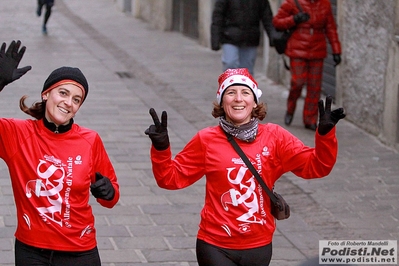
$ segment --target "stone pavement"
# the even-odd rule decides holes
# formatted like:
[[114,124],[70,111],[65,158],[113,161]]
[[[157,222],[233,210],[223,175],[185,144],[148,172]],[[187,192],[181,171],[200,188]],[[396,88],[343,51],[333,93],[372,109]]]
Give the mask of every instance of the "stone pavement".
[[[199,129],[218,122],[210,115],[217,85],[217,77],[221,73],[220,54],[198,45],[195,41],[175,32],[163,32],[152,29],[148,24],[118,10],[113,0],[57,0],[48,25],[48,37],[41,34],[41,19],[35,16],[36,1],[14,0],[0,6],[1,43],[20,39],[28,48],[20,66],[32,65],[33,69],[25,76],[1,92],[2,117],[28,118],[18,109],[19,98],[26,93],[32,102],[39,100],[39,92],[45,79],[52,70],[62,65],[79,66],[91,84],[89,96],[76,117],[76,123],[99,131],[117,172],[121,188],[121,199],[115,208],[109,210],[101,207],[93,201],[100,253],[104,265],[181,265],[197,265],[195,255],[195,238],[204,196],[204,179],[188,188],[177,191],[167,191],[157,187],[152,176],[149,155],[150,140],[142,133],[152,121],[148,113],[149,108],[168,111],[168,123],[173,152],[178,152]],[[303,180],[290,173],[283,176],[277,183],[277,190],[286,198],[292,209],[292,216],[287,220],[279,222],[273,243],[274,251],[271,265],[281,266],[302,265],[313,265],[318,253],[318,241],[323,239],[332,240],[397,240],[399,236],[398,218],[399,154],[381,144],[373,137],[346,121],[340,121],[337,130],[339,142],[339,156],[335,168],[328,177],[318,180]],[[0,265],[14,265],[13,245],[16,220],[10,182],[6,165],[0,163]],[[282,124],[285,111],[286,88],[275,84],[265,77],[258,60],[255,76],[264,94],[262,98],[269,106],[266,122]],[[302,127],[300,111],[288,129],[309,145],[313,145],[314,134]],[[303,109],[301,100],[298,110]]]

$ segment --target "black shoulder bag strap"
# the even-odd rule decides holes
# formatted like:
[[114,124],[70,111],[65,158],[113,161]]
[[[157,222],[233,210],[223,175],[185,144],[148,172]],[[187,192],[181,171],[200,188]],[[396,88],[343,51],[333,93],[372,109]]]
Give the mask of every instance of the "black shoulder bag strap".
[[303,12],[303,10],[301,6],[302,5],[300,5],[298,0],[294,0],[296,4],[296,5],[300,12]]
[[226,135],[228,140],[232,145],[233,147],[243,160],[247,166],[249,170],[250,170],[269,197],[273,204],[277,204],[278,199],[277,198],[271,190],[269,189],[252,164],[234,139],[233,136],[225,132]]

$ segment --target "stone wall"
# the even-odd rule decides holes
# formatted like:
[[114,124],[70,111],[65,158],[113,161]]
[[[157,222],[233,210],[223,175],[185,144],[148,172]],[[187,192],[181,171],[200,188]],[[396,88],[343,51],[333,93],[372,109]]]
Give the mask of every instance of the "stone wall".
[[142,19],[150,24],[154,28],[160,30],[167,31],[171,30],[172,26],[172,19],[173,13],[172,15],[173,0],[133,0],[133,10],[134,16]]
[[380,135],[383,128],[383,115],[385,102],[386,86],[386,73],[393,70],[388,69],[388,61],[389,49],[392,44],[392,38],[394,37],[395,5],[396,0],[350,0],[352,1],[341,1],[340,18],[340,36],[343,45],[342,64],[339,70],[339,85],[342,92],[342,96],[341,100],[348,113],[348,119],[369,132],[375,135]]

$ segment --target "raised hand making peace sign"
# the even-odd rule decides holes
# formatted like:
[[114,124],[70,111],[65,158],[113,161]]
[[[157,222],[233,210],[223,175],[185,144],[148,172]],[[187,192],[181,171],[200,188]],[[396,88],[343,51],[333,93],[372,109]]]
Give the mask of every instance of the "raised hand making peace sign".
[[318,104],[319,108],[319,118],[318,133],[321,135],[325,135],[336,125],[339,120],[345,118],[346,115],[343,108],[339,108],[332,111],[331,110],[332,97],[327,95],[326,100],[325,108],[324,105],[323,100],[319,100]]
[[167,115],[166,111],[163,111],[161,117],[161,123],[159,120],[158,116],[156,112],[152,107],[149,111],[149,112],[153,120],[154,124],[149,126],[149,127],[145,132],[146,136],[147,134],[151,140],[153,145],[156,150],[164,150],[168,148],[170,143],[169,144],[169,140],[167,128]]

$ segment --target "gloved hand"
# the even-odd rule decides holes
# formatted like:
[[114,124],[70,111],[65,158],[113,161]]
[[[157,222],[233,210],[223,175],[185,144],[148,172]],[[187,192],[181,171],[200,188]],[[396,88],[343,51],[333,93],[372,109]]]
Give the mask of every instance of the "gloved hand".
[[325,109],[324,106],[323,100],[319,100],[318,104],[319,112],[319,118],[318,133],[321,135],[325,135],[336,125],[339,120],[345,118],[346,115],[343,108],[339,108],[332,111],[331,110],[332,97],[327,95],[326,100]]
[[145,132],[145,134],[149,136],[155,149],[161,151],[167,149],[169,146],[169,140],[167,128],[167,115],[166,111],[163,111],[162,114],[161,118],[161,122],[160,122],[157,114],[153,108],[152,107],[149,111],[149,112],[152,117],[154,124],[149,127]]
[[310,19],[310,15],[308,13],[302,12],[300,12],[295,15],[294,16],[294,21],[296,24],[300,24],[300,23],[308,21]]
[[339,65],[341,61],[341,57],[340,54],[333,54],[333,60],[335,63],[335,65],[333,66],[335,66]]
[[102,175],[98,172],[96,172],[96,182],[90,186],[90,190],[92,194],[95,198],[98,198],[103,199],[109,201],[113,199],[115,195],[115,190],[109,178]]
[[0,91],[8,84],[18,79],[31,69],[31,66],[27,66],[22,68],[17,68],[25,52],[26,48],[25,46],[20,48],[21,43],[18,39],[18,42],[12,41],[6,52],[6,43],[3,43],[0,49]]

